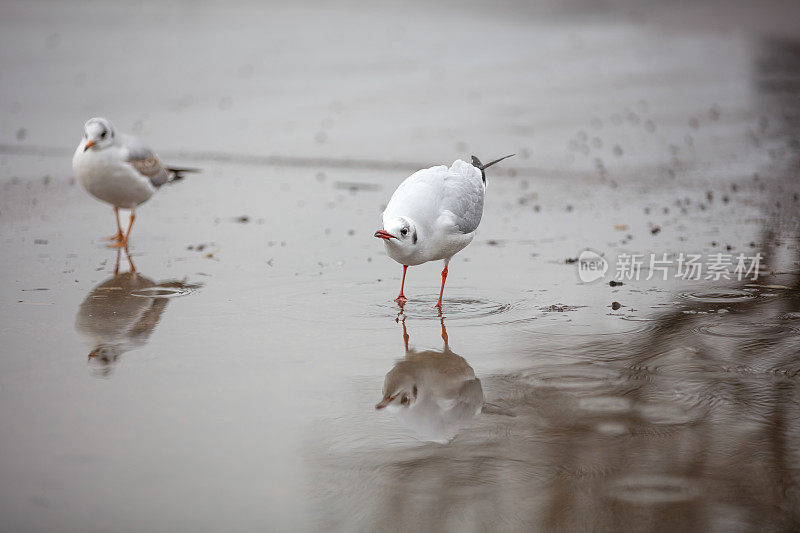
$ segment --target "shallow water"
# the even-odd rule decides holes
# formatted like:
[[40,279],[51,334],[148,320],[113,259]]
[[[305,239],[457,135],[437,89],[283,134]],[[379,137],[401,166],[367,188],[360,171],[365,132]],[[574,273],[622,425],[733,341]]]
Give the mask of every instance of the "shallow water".
[[[564,531],[784,531],[800,529],[800,246],[798,163],[800,46],[786,36],[784,22],[731,9],[728,19],[709,21],[690,8],[639,13],[621,3],[607,14],[565,5],[440,6],[412,11],[404,5],[313,7],[168,3],[92,4],[94,26],[66,3],[0,5],[2,86],[0,151],[0,529],[11,531],[337,530]],[[482,157],[519,153],[490,175],[486,209],[477,239],[451,262],[443,311],[435,310],[441,264],[409,268],[403,309],[393,302],[402,272],[372,236],[390,192],[410,171],[473,153]],[[87,196],[71,178],[68,161],[84,119],[101,111],[157,146],[165,160],[205,170],[163,189],[137,212],[130,257],[105,248],[100,238],[113,232],[113,212]],[[641,279],[610,287],[619,253],[762,253],[765,267],[759,280],[684,280],[643,267]],[[573,259],[590,247],[612,262],[604,281],[581,282]],[[376,410],[384,387],[416,384],[416,401]],[[85,54],[94,39],[116,43]]]

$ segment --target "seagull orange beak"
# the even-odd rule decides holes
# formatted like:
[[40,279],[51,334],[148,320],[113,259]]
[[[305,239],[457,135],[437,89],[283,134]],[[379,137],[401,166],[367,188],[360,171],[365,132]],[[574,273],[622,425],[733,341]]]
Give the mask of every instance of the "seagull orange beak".
[[88,149],[96,144],[94,141],[88,141],[85,146],[84,148],[84,152],[88,150]]
[[397,238],[384,230],[379,230],[375,232],[374,237],[380,238],[386,240],[392,239],[392,238],[396,239]]

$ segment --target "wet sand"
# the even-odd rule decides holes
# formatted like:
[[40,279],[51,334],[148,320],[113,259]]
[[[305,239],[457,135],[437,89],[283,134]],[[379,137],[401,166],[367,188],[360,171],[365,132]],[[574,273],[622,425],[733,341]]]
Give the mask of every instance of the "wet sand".
[[[579,5],[411,8],[404,5],[271,6],[209,3],[75,4],[6,3],[0,8],[2,87],[0,146],[0,339],[0,520],[8,531],[341,530],[480,530],[783,531],[799,528],[800,252],[798,161],[800,45],[788,38],[786,18],[729,9],[726,17],[701,17],[694,8],[588,11]],[[442,317],[435,310],[440,264],[409,268],[403,314],[394,302],[402,272],[372,236],[393,187],[415,169],[475,155],[487,159],[513,152],[519,154],[488,174],[487,204],[478,236],[451,262]],[[113,212],[84,193],[71,176],[70,158],[85,119],[98,113],[147,139],[167,162],[205,169],[163,189],[137,212],[130,263],[99,240],[114,231]],[[581,283],[573,259],[587,247],[613,258],[621,253],[762,253],[766,271],[756,282],[642,279],[611,288],[614,264],[603,282]],[[402,371],[417,376],[421,401],[408,411],[375,410],[385,383]]]

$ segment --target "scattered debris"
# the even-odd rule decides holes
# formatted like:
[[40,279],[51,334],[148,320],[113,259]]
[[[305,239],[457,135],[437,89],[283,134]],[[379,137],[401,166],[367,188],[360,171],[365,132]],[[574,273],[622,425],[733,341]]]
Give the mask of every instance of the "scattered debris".
[[614,280],[610,280],[612,281],[609,281],[609,286],[613,287],[625,285],[623,284],[625,283]]
[[623,305],[619,303],[621,302],[616,301],[612,302],[611,307],[614,310],[619,310]]
[[565,312],[569,312],[573,311],[585,306],[575,306],[560,304],[555,304],[539,308],[540,311],[547,312],[558,312],[560,313]]

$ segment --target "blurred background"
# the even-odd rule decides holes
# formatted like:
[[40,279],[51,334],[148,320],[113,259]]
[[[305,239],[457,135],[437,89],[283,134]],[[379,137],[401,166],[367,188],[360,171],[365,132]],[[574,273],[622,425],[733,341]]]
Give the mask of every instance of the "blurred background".
[[[339,530],[560,531],[787,531],[800,529],[800,266],[798,211],[800,144],[800,2],[703,1],[425,2],[5,1],[0,2],[0,468],[0,529],[11,531]],[[438,292],[439,264],[410,269],[403,311],[392,302],[402,272],[372,237],[393,188],[416,169],[476,156],[486,161],[512,152],[518,155],[491,170],[483,222],[474,242],[451,262],[442,318],[430,308]],[[113,212],[77,186],[69,163],[88,117],[103,116],[151,145],[166,162],[204,170],[162,190],[138,211],[130,258],[105,249],[99,238],[114,231]],[[641,279],[616,286],[580,283],[573,260],[587,246],[613,259],[619,253],[762,253],[765,275],[754,282]],[[374,411],[385,381],[401,361],[427,393],[427,407],[395,414]]]

